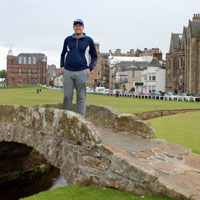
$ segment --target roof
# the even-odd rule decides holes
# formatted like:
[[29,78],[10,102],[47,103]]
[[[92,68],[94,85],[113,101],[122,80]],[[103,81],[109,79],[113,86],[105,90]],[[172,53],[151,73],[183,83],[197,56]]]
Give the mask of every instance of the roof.
[[109,60],[111,65],[114,64],[115,64],[119,63],[123,61],[127,61],[134,62],[132,61],[141,62],[146,62],[150,63],[153,58],[152,56],[148,56],[136,57],[132,57],[128,56],[130,57],[122,56],[109,56]]
[[182,34],[178,33],[172,33],[173,44],[175,49],[179,49],[180,47],[180,39],[182,38]]
[[158,60],[157,58],[153,58],[153,59],[149,65],[147,66],[150,67],[162,67],[162,66]]
[[46,62],[47,61],[46,58],[45,54],[41,53],[21,53],[17,56],[21,57],[19,56],[24,57],[36,57],[42,61],[42,62]]
[[121,61],[121,62],[115,65],[116,69],[116,71],[141,71],[147,69],[147,67],[149,63],[147,62],[141,61],[143,62],[135,61]]
[[106,59],[111,55],[108,53],[100,53],[101,56],[105,59]]
[[10,48],[8,52],[8,56],[13,56],[13,52],[11,48]]
[[188,37],[188,27],[184,27],[186,38]]
[[200,21],[191,21],[189,22],[191,30],[191,35],[195,37],[200,37]]

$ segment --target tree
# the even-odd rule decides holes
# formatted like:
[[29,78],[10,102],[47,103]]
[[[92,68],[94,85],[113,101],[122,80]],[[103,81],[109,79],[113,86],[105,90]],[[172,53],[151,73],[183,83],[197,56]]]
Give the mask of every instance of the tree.
[[1,70],[0,73],[0,78],[6,79],[6,74],[7,74],[6,70]]

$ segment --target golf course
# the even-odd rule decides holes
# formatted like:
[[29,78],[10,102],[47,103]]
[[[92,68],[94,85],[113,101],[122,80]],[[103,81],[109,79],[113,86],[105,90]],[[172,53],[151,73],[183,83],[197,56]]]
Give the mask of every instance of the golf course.
[[[180,114],[165,116],[147,120],[155,130],[155,137],[166,140],[173,143],[179,144],[188,148],[192,149],[193,152],[200,154],[200,147],[199,143],[200,133],[200,111],[193,112],[189,112]],[[193,109],[200,109],[200,102],[194,102],[172,101],[164,100],[142,99],[123,97],[116,98],[115,96],[107,96],[91,94],[87,94],[87,104],[94,104],[110,106],[120,113],[128,113],[133,114],[161,110],[170,110]],[[29,200],[36,200],[53,199],[58,199],[83,200],[86,194],[89,200],[108,200],[118,200],[116,199],[124,200],[133,199],[138,200],[142,199],[149,200],[170,200],[170,198],[161,197],[157,197],[149,195],[141,196],[137,196],[131,193],[108,189],[104,189],[93,186],[88,186],[88,187],[77,185],[70,185],[50,191],[43,192],[24,199]],[[27,106],[31,106],[39,104],[58,103],[62,103],[63,97],[63,91],[50,89],[38,86],[22,86],[20,87],[0,88],[0,104],[15,104]],[[37,88],[41,89],[41,92],[37,93]],[[76,97],[74,94],[74,102],[76,101]]]
[[[155,130],[155,137],[167,140],[167,141],[182,145],[191,149],[196,153],[200,153],[200,146],[198,143],[200,136],[200,111],[193,112],[173,115],[156,118],[147,120],[152,125]],[[133,114],[153,111],[158,110],[200,109],[200,102],[169,101],[169,100],[142,99],[126,97],[121,97],[117,98],[114,96],[105,96],[101,95],[87,94],[87,104],[93,104],[104,105],[112,107],[120,113],[129,113]],[[40,104],[57,103],[61,103],[63,99],[63,90],[58,90],[48,89],[43,87],[37,86],[23,86],[19,87],[0,88],[0,104],[15,104],[29,106]],[[37,88],[41,89],[41,93],[37,93]],[[76,100],[76,95],[74,95],[74,103]]]

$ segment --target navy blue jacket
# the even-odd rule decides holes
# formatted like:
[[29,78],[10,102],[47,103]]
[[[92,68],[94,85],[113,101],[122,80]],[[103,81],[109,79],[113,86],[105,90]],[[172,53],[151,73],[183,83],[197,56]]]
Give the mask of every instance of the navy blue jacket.
[[[64,42],[63,49],[61,54],[60,67],[65,67],[65,69],[72,71],[80,71],[89,68],[91,72],[92,71],[97,61],[97,54],[93,40],[84,33],[82,37],[80,38],[75,38],[75,34],[66,38]],[[90,59],[89,54],[91,57],[91,62]]]

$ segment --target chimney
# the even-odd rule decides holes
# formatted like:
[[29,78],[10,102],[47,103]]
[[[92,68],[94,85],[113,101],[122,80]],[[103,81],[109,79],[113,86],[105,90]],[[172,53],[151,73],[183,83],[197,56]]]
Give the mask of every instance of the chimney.
[[116,49],[115,54],[115,56],[121,56],[121,49]]
[[160,52],[158,53],[153,53],[153,57],[155,57],[160,61],[162,61],[162,53]]
[[109,52],[109,56],[112,56],[112,50],[110,48]]
[[200,21],[200,14],[194,14],[193,17],[193,21]]
[[132,56],[136,55],[134,53],[134,49],[130,49],[129,55]]

